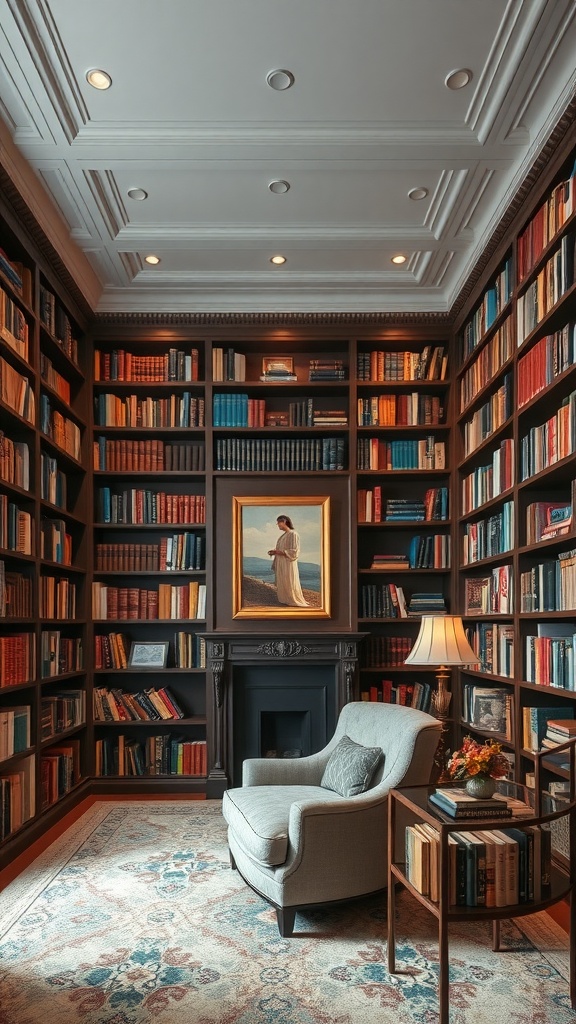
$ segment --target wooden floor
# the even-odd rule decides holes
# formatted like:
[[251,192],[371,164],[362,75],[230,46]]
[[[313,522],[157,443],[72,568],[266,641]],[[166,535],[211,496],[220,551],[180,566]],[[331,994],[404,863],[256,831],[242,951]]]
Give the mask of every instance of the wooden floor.
[[[0,873],[0,891],[4,888],[15,878],[45,850],[91,806],[103,798],[108,802],[115,800],[120,801],[138,801],[142,802],[143,798],[139,796],[110,796],[105,798],[95,797],[88,798],[77,806],[50,829],[24,853],[17,858]],[[569,908],[567,903],[561,902],[548,910],[550,917],[568,933],[569,927]],[[161,796],[145,798],[147,800],[179,800],[204,799],[203,797],[186,794],[181,796]]]

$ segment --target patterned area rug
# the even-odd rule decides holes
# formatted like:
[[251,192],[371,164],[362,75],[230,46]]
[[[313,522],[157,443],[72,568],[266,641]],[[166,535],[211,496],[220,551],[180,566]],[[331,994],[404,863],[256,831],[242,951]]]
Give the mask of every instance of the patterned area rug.
[[[373,900],[297,917],[295,937],[280,939],[273,911],[230,869],[220,802],[102,802],[93,807],[0,896],[0,1024],[176,1024],[435,1024],[438,1020],[437,981],[438,976],[436,921],[404,891],[398,900],[398,965],[402,972],[390,977],[386,968],[386,902]],[[502,925],[508,952],[492,953],[489,925],[450,926],[451,1024],[574,1024],[576,1016],[569,1007],[565,934],[543,913],[522,921],[524,934],[510,921]]]

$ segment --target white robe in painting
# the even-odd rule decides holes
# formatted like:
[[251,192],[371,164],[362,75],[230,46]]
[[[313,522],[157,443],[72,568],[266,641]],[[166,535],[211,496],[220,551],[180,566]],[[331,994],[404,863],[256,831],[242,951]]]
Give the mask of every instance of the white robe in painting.
[[292,529],[281,534],[276,543],[276,550],[282,553],[275,556],[272,564],[272,568],[275,574],[278,601],[283,605],[308,607],[301,588],[297,560],[300,554],[300,542],[298,533]]

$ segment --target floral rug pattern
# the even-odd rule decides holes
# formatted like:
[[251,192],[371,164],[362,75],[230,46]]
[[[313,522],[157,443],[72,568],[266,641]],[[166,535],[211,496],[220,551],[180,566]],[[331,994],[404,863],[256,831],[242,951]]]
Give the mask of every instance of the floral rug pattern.
[[[387,974],[386,902],[370,900],[296,917],[296,934],[290,940],[279,937],[274,913],[230,868],[220,802],[101,802],[95,805],[44,855],[0,895],[0,1024],[339,1024],[438,1024],[438,953],[436,921],[405,891],[398,896],[397,975]],[[451,1024],[576,1024],[576,1016],[569,1005],[564,935],[544,914],[523,920],[524,935],[513,922],[502,923],[505,952],[490,951],[490,925],[450,926]]]

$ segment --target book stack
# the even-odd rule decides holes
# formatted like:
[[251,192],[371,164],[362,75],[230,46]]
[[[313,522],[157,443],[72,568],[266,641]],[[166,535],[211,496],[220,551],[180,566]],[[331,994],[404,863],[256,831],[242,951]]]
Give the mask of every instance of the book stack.
[[545,734],[542,740],[541,749],[553,749],[557,746],[567,742],[576,738],[576,720],[558,718],[548,720]]
[[425,504],[424,500],[395,499],[387,499],[385,517],[386,521],[423,521],[425,518]]
[[335,380],[346,380],[346,370],[342,359],[310,359],[309,370],[309,381]]
[[[456,787],[437,788],[429,797],[430,803],[445,814],[457,820],[488,818],[509,818],[511,814],[506,797],[501,797],[496,794],[491,798],[481,799],[469,796],[464,789]],[[529,813],[534,814],[531,807]]]
[[525,749],[536,752],[540,750],[548,728],[549,720],[574,720],[574,708],[569,706],[564,707],[560,706],[539,706],[537,707],[522,707],[523,721],[523,745]]
[[260,376],[260,381],[270,383],[297,381],[297,375],[289,370],[280,368],[271,368],[264,372]]
[[422,593],[421,592],[412,594],[407,611],[408,617],[419,617],[425,614],[446,614],[446,608],[444,596],[440,592]]
[[410,565],[407,554],[374,554],[372,559],[371,570],[395,572],[401,570],[409,569]]

